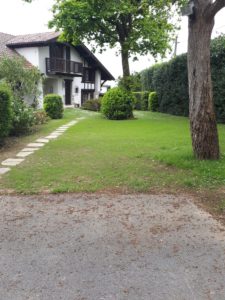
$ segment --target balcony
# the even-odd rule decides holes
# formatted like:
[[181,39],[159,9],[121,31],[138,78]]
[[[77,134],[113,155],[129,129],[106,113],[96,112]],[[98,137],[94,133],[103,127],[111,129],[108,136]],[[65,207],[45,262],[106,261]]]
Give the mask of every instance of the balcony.
[[46,73],[52,75],[59,74],[75,76],[79,76],[82,77],[83,75],[83,64],[78,62],[68,60],[57,58],[46,58]]
[[91,69],[93,68],[84,67],[83,69],[83,73],[82,82],[85,83],[94,84],[95,80],[95,70]]

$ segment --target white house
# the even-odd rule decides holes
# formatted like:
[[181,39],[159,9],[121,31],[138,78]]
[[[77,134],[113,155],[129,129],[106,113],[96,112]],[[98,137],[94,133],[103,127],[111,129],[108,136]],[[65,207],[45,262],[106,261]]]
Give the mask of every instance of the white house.
[[55,32],[46,32],[48,33],[33,34],[14,36],[0,32],[0,58],[4,55],[11,57],[15,57],[22,56],[27,62],[29,64],[38,68],[45,78],[43,85],[40,84],[40,92],[39,106],[42,107],[43,103],[43,98],[45,94],[53,93],[61,95],[65,106],[80,106],[88,99],[98,98],[101,92],[101,88],[106,81],[113,80],[115,79],[103,65],[85,45],[74,46],[68,43],[64,43],[57,41],[61,33]]

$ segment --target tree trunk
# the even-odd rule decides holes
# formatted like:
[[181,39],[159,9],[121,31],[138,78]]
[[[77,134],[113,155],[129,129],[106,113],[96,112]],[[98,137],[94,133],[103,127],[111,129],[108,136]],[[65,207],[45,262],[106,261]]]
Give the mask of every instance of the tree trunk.
[[214,110],[212,86],[210,59],[210,47],[212,30],[214,26],[214,18],[204,15],[205,4],[201,4],[200,9],[197,5],[194,16],[189,17],[189,34],[188,57],[189,96],[190,100],[190,121],[193,150],[196,158],[204,160],[208,159],[214,160],[219,159],[220,154],[219,151],[219,144],[216,119]]
[[129,57],[129,53],[128,50],[126,50],[122,48],[121,54],[122,58],[122,62],[123,74],[124,79],[125,77],[129,77],[130,75]]

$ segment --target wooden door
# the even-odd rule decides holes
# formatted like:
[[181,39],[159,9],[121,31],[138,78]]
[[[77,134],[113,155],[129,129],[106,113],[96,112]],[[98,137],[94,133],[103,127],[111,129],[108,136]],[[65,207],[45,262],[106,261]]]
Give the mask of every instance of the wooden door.
[[71,100],[72,92],[72,81],[70,80],[65,80],[65,105],[71,105],[72,103],[72,98]]

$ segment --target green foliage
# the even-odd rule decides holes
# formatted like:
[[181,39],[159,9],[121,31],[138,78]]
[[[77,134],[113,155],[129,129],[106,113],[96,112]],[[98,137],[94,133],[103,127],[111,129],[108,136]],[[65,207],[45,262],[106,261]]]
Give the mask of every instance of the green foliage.
[[22,100],[18,100],[14,99],[12,103],[12,111],[13,109],[12,118],[12,127],[10,133],[12,135],[18,136],[30,132],[35,122],[34,110],[26,105]]
[[135,110],[141,110],[141,101],[143,92],[133,92],[134,100],[133,105]]
[[44,97],[44,109],[49,117],[53,119],[61,119],[63,116],[63,104],[61,96],[54,94],[49,94]]
[[148,102],[149,92],[147,91],[144,91],[140,92],[134,92],[132,93],[134,97],[134,109],[136,110],[140,110],[147,111],[148,109]]
[[141,98],[141,110],[146,111],[148,110],[148,104],[149,92],[147,91],[143,92],[142,91]]
[[159,109],[158,97],[156,92],[151,92],[149,95],[148,109],[153,112],[157,112]]
[[[176,57],[169,62],[161,64],[158,64],[141,72],[141,77],[142,89],[147,89],[157,91],[160,112],[183,116],[188,116],[189,114],[188,78],[187,65],[187,55],[183,54]],[[221,35],[212,41],[211,48],[211,58],[212,78],[213,84],[214,102],[217,119],[218,122],[225,123],[225,67],[224,69],[225,61],[225,36]]]
[[37,68],[33,67],[28,67],[24,59],[3,57],[0,61],[0,79],[5,81],[11,89],[13,93],[13,98],[17,100],[24,100],[24,99],[28,100],[30,104],[36,103],[36,99],[38,98],[39,94],[38,84],[42,79],[41,74]]
[[98,99],[93,99],[85,101],[82,106],[82,109],[87,110],[99,112],[101,108],[101,100],[100,98]]
[[51,28],[63,31],[61,38],[64,41],[70,41],[76,45],[86,41],[91,44],[94,40],[95,49],[99,47],[102,51],[106,50],[108,46],[112,48],[119,45],[120,47],[120,52],[127,55],[127,58],[134,54],[135,58],[137,54],[146,55],[149,53],[155,57],[159,54],[164,56],[170,44],[171,39],[173,35],[175,27],[170,20],[174,20],[176,15],[172,7],[173,0],[160,1],[156,0],[150,1],[144,1],[122,0],[118,1],[110,0],[107,1],[97,0],[92,1],[88,0],[57,0],[53,8],[53,19],[49,24]]
[[216,114],[218,122],[225,123],[225,67],[224,69],[225,63],[225,35],[222,35],[212,41],[211,48],[211,66],[212,74],[214,101]]
[[119,77],[118,82],[118,87],[119,87],[132,92],[137,92],[141,90],[141,77],[139,73],[135,73],[130,76],[124,77]]
[[44,110],[38,110],[34,111],[34,121],[35,125],[40,125],[44,124],[48,122],[49,118],[47,114]]
[[11,92],[9,88],[5,85],[1,84],[0,87],[0,145],[2,142],[4,137],[5,137],[9,134],[11,123],[11,113],[12,115],[11,106]]
[[118,120],[129,119],[133,117],[133,97],[131,93],[129,93],[123,89],[119,88],[115,88],[111,89],[103,96],[101,110],[105,117],[112,120]]

